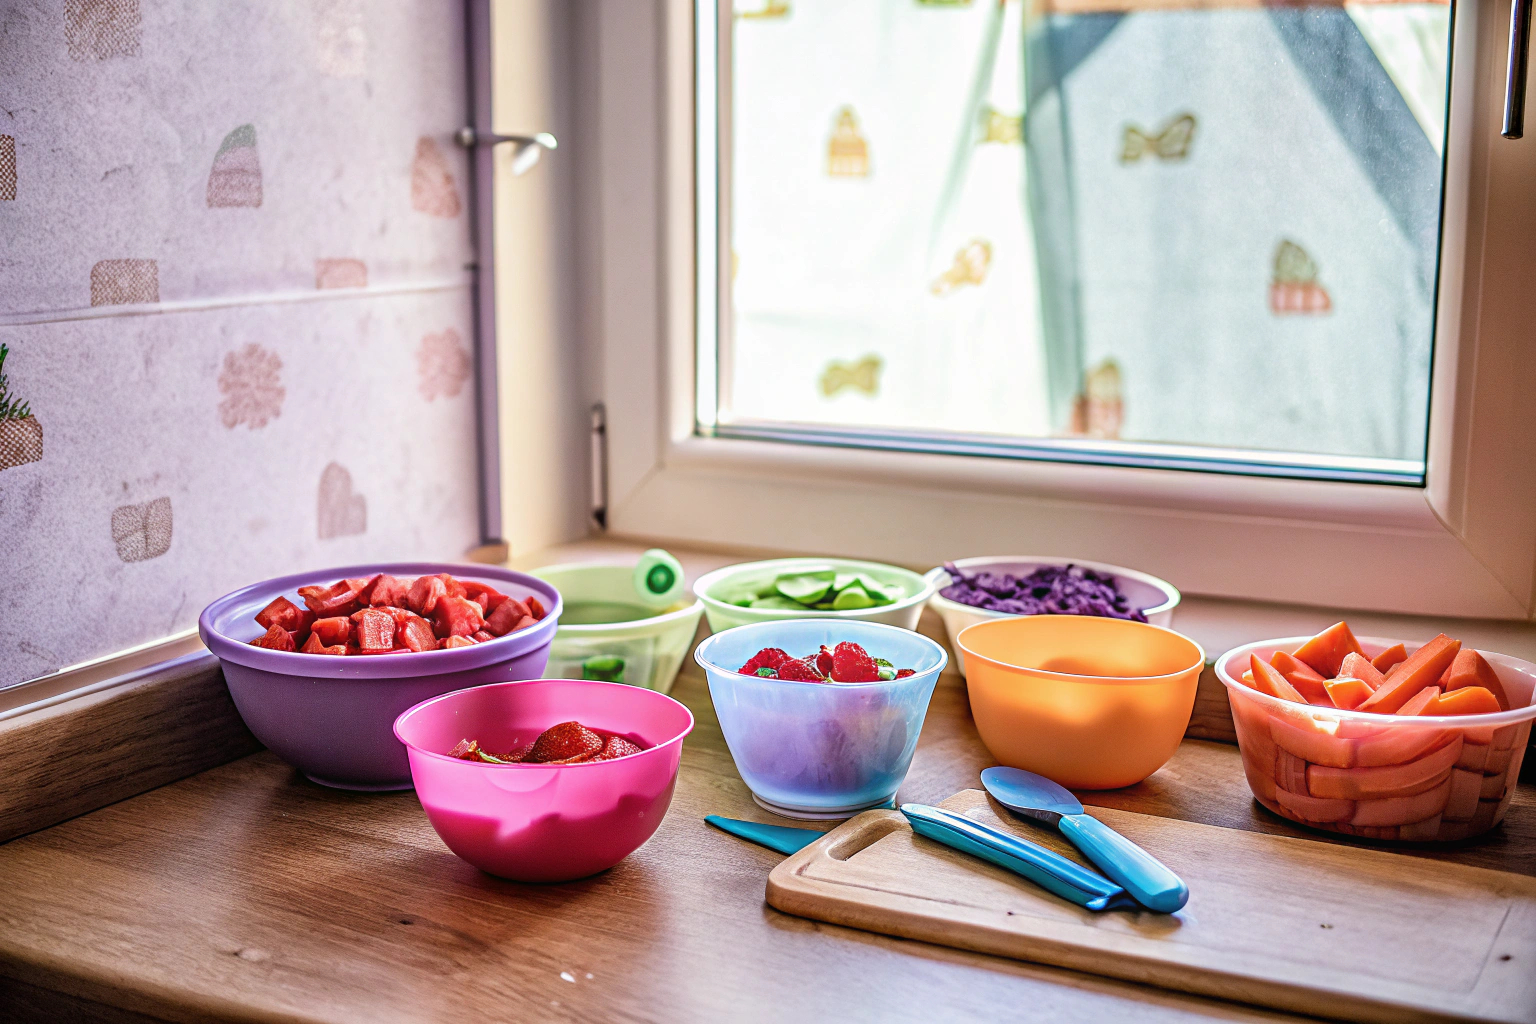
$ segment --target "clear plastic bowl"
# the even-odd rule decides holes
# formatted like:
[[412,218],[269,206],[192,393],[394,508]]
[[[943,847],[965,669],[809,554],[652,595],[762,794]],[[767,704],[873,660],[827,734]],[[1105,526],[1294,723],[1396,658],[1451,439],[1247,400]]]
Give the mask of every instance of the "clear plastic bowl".
[[[613,866],[648,840],[664,817],[674,790],[683,743],[695,721],[686,707],[669,697],[643,688],[599,681],[548,679],[486,685],[439,696],[408,709],[394,722],[394,734],[407,750],[416,793],[434,829],[453,853],[490,874],[521,881],[554,882],[586,877]],[[649,749],[611,761],[564,765],[542,764],[495,765],[446,755],[461,739],[475,739],[489,750],[506,750],[531,741],[547,727],[570,720],[629,738]]]
[[[865,621],[889,624],[910,630],[915,629],[925,602],[933,595],[933,588],[921,575],[899,567],[878,563],[838,558],[797,557],[735,564],[724,567],[699,578],[694,585],[694,592],[704,603],[711,630],[719,632],[749,623],[788,621],[798,619],[824,619],[834,621]],[[864,573],[882,584],[899,588],[904,595],[892,604],[857,609],[835,610],[757,609],[731,604],[734,596],[769,585],[781,573],[823,570],[852,573]]]
[[[891,801],[909,768],[937,679],[948,659],[942,646],[915,632],[886,624],[822,618],[756,623],[714,634],[699,645],[694,657],[704,669],[721,729],[739,773],[760,805],[789,817],[842,817]],[[916,674],[899,680],[862,684],[810,683],[743,675],[736,671],[763,647],[778,647],[799,658],[842,641],[851,641],[900,668],[913,668]]]
[[539,568],[532,573],[558,589],[565,600],[564,620],[579,619],[583,608],[596,604],[634,607],[642,616],[624,621],[601,623],[561,622],[552,645],[546,675],[620,682],[668,693],[696,632],[705,607],[699,599],[684,600],[667,608],[649,609],[641,607],[633,585],[634,565],[566,564]]
[[[1307,827],[1374,839],[1413,842],[1462,840],[1489,830],[1503,819],[1513,795],[1536,710],[1531,702],[1536,683],[1536,664],[1483,651],[1514,707],[1496,714],[1438,717],[1385,715],[1298,704],[1262,694],[1239,682],[1252,653],[1267,661],[1277,651],[1293,652],[1311,637],[1293,637],[1248,644],[1223,654],[1215,663],[1218,677],[1227,689],[1247,779],[1257,801],[1275,813]],[[1360,637],[1359,644],[1372,657],[1401,641]],[[1402,641],[1410,654],[1423,645]]]
[[[956,568],[969,572],[987,571],[1023,576],[1043,567],[1071,565],[1113,576],[1132,606],[1140,608],[1152,626],[1171,627],[1174,610],[1181,601],[1181,592],[1164,580],[1144,573],[1109,564],[1057,557],[1035,556],[981,556],[954,561]],[[942,618],[952,647],[961,631],[979,622],[1018,616],[1013,613],[985,609],[948,599],[940,592],[954,581],[941,565],[929,571],[924,577],[935,590],[928,603]],[[965,676],[965,667],[961,658],[960,673]]]

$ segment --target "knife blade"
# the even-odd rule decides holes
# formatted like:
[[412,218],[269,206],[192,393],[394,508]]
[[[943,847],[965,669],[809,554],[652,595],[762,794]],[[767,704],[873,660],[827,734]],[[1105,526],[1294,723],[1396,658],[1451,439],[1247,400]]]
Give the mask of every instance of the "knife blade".
[[991,767],[980,773],[986,791],[1010,810],[1054,826],[1110,878],[1121,885],[1144,907],[1162,913],[1174,913],[1188,903],[1188,888],[1179,876],[1135,843],[1083,811],[1081,802],[1062,786],[1038,774],[1010,767]]

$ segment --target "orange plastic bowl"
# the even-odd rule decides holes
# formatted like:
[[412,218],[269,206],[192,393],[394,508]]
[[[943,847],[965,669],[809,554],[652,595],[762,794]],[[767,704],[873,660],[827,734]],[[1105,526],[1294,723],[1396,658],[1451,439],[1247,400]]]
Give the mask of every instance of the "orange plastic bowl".
[[[1217,676],[1227,689],[1246,776],[1257,801],[1275,813],[1307,827],[1377,840],[1409,842],[1456,842],[1484,832],[1501,822],[1512,800],[1536,710],[1536,664],[1482,650],[1514,706],[1505,712],[1448,717],[1383,715],[1287,702],[1249,688],[1239,680],[1253,653],[1266,662],[1277,651],[1295,652],[1309,637],[1289,637],[1246,645],[1225,653],[1216,662]],[[1360,636],[1358,641],[1366,655],[1375,657],[1398,641]],[[1409,642],[1404,645],[1410,655],[1422,645]]]
[[984,743],[1001,764],[1038,773],[1074,789],[1108,789],[1134,785],[1158,770],[1176,751],[1191,716],[1204,653],[1197,643],[1172,630],[1133,621],[1087,616],[1051,615],[988,620],[966,628],[955,638],[965,663],[972,713]]

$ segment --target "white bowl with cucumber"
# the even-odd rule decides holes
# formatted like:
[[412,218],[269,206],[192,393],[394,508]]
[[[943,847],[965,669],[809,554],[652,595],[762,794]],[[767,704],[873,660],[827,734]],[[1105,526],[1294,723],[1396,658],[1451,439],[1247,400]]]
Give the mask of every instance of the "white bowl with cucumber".
[[703,602],[711,630],[716,632],[753,622],[811,618],[841,618],[884,623],[914,630],[925,603],[934,592],[934,587],[918,573],[886,564],[838,558],[796,557],[735,564],[702,576],[694,584],[694,593]]

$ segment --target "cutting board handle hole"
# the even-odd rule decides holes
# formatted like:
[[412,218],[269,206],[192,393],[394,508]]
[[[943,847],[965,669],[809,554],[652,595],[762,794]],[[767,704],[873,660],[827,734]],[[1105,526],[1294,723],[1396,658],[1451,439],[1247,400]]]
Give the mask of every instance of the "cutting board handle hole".
[[846,861],[898,829],[905,827],[904,821],[892,812],[884,812],[894,815],[867,828],[857,830],[828,850],[827,855],[834,860]]

